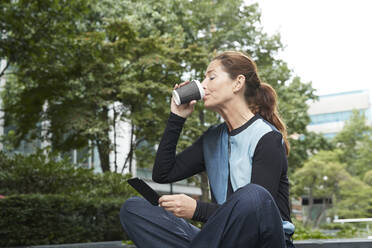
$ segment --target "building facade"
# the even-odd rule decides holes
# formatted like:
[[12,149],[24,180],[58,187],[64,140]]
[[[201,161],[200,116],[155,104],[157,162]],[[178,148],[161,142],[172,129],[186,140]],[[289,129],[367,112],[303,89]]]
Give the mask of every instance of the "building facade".
[[366,116],[370,125],[372,122],[372,116],[369,90],[360,90],[324,95],[320,96],[318,101],[309,102],[309,108],[308,113],[311,119],[311,123],[307,127],[308,131],[312,131],[317,133],[321,133],[328,138],[333,138],[336,134],[342,130],[345,124],[345,121],[349,120],[354,110],[358,111]]

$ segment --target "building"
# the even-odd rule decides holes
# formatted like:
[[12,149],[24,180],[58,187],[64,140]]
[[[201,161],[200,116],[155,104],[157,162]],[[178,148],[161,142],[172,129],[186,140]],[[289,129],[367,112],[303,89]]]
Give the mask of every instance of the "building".
[[312,131],[317,133],[321,133],[328,138],[332,138],[344,128],[345,121],[349,120],[352,114],[353,110],[357,110],[365,114],[368,120],[369,124],[372,124],[372,115],[369,91],[367,90],[361,90],[357,91],[351,91],[319,96],[319,100],[309,103],[309,108],[308,113],[311,119],[311,123],[307,127],[308,131]]

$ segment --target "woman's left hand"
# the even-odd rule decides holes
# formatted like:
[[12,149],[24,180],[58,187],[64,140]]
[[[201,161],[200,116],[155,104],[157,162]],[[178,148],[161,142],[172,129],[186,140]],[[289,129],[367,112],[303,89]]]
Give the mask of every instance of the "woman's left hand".
[[172,212],[175,216],[183,218],[190,219],[193,217],[196,207],[197,203],[196,200],[184,194],[178,194],[176,195],[163,195],[159,200],[159,205],[165,209],[166,210]]

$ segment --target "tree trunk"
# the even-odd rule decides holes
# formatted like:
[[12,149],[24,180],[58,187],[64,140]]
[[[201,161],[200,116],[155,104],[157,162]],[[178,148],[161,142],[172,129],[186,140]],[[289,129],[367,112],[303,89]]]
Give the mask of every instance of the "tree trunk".
[[97,144],[100,160],[102,171],[105,172],[110,171],[110,161],[109,157],[110,149],[110,143],[106,141],[98,141]]
[[304,224],[306,227],[311,221],[311,215],[313,208],[313,202],[312,189],[310,186],[309,192],[309,196],[308,198],[309,202],[308,215]]
[[105,127],[104,133],[104,137],[99,137],[96,143],[97,143],[98,150],[101,164],[102,171],[105,172],[110,171],[110,150],[111,152],[110,146],[111,144],[109,134],[109,123],[108,108],[106,107],[105,106],[101,114],[101,120],[105,123],[107,123],[107,127]]
[[131,128],[130,145],[130,151],[128,155],[129,157],[129,172],[133,174],[132,175],[134,174],[132,170],[133,170],[133,164],[132,166],[133,160],[134,155],[133,157],[135,147],[134,146],[135,142],[134,144],[134,129],[135,127],[132,121]]
[[116,113],[115,105],[113,107],[113,124],[114,140],[114,162],[115,172],[116,174],[118,169],[117,160],[117,141],[116,143],[117,137],[116,124],[117,113],[118,115],[117,111]]
[[4,76],[3,75],[5,74],[5,72],[8,68],[10,64],[10,63],[11,62],[7,61],[5,66],[0,73],[0,78]]
[[327,199],[325,197],[323,200],[322,209],[320,213],[319,213],[317,217],[314,221],[314,225],[313,226],[314,228],[318,228],[322,219],[326,212],[327,206],[327,202],[326,204]]

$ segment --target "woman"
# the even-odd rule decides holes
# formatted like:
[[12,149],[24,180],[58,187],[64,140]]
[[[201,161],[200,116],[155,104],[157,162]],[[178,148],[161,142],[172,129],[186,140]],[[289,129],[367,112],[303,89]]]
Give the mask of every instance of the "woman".
[[[260,81],[255,63],[243,53],[230,51],[216,56],[208,66],[202,85],[205,91],[204,104],[205,108],[215,111],[226,121],[210,128],[192,145],[179,154],[175,154],[177,142],[185,120],[194,110],[195,101],[177,106],[172,99],[170,116],[157,152],[153,173],[153,181],[160,183],[169,183],[184,179],[203,171],[207,171],[211,189],[212,203],[197,201],[185,195],[165,195],[160,198],[159,207],[153,206],[141,198],[129,198],[123,206],[120,214],[122,225],[129,236],[138,247],[272,247],[294,247],[289,238],[295,229],[290,220],[288,179],[287,174],[287,158],[289,146],[286,136],[286,129],[277,112],[276,93],[272,87]],[[190,219],[206,222],[202,231],[183,219]]]

